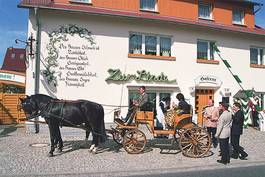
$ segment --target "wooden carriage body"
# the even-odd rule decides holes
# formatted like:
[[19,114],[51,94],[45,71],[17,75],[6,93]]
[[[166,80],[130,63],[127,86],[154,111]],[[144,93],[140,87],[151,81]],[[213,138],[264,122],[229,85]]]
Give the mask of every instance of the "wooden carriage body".
[[120,119],[115,119],[115,122],[118,126],[112,130],[114,130],[113,137],[118,144],[122,144],[124,148],[128,153],[135,154],[142,152],[144,150],[146,143],[146,137],[144,133],[138,129],[140,124],[146,124],[151,134],[156,135],[173,135],[178,144],[180,149],[185,156],[195,158],[204,156],[209,151],[211,144],[211,139],[209,135],[205,129],[197,126],[192,122],[192,114],[174,114],[174,118],[173,125],[167,129],[163,130],[155,130],[154,112],[148,111],[137,111],[134,115],[134,123],[127,125]]

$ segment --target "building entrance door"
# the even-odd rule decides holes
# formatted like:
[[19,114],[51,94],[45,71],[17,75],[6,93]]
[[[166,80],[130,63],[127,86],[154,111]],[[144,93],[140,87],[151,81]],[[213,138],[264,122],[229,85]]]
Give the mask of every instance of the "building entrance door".
[[197,115],[197,124],[199,125],[203,125],[203,114],[202,116],[203,109],[206,105],[207,107],[208,101],[209,99],[213,99],[214,94],[214,90],[210,89],[196,89],[195,92],[195,112]]

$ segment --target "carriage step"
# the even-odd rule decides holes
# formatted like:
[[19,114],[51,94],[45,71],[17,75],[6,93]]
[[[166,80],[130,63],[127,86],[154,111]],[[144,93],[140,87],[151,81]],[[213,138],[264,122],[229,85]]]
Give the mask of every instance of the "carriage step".
[[114,122],[120,125],[125,125],[125,124],[121,119],[117,118],[116,118],[115,117]]

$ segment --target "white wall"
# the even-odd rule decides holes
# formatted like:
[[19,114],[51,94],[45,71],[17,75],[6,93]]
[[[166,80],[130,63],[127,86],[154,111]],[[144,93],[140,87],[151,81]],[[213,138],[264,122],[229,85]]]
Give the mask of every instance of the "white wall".
[[[195,87],[194,79],[201,75],[212,75],[221,79],[222,83],[221,87],[216,90],[215,96],[216,102],[221,101],[220,91],[229,87],[233,95],[240,89],[231,75],[219,58],[221,64],[217,65],[196,63],[197,51],[197,39],[211,40],[216,41],[219,48],[224,59],[227,59],[232,67],[232,71],[242,79],[242,84],[244,88],[249,89],[253,87],[258,91],[265,91],[265,86],[262,81],[265,71],[264,69],[260,69],[250,68],[249,49],[251,45],[265,47],[265,42],[256,38],[240,34],[197,29],[185,26],[140,20],[135,20],[107,17],[102,17],[54,11],[41,11],[41,58],[44,62],[48,55],[47,46],[49,42],[48,34],[55,30],[58,30],[60,26],[71,24],[86,28],[91,31],[100,50],[86,50],[86,55],[88,58],[89,66],[85,66],[86,70],[97,74],[97,77],[91,77],[89,82],[83,87],[78,88],[66,86],[64,82],[60,82],[57,88],[49,88],[41,75],[40,93],[52,95],[62,99],[68,99],[72,100],[79,99],[86,99],[106,105],[128,105],[128,86],[134,85],[161,86],[169,86],[169,85],[138,83],[134,81],[123,84],[108,83],[104,80],[110,75],[106,71],[111,68],[118,69],[129,74],[134,74],[138,70],[146,70],[157,75],[163,72],[171,79],[177,79],[178,89],[194,104],[194,98],[190,93],[189,87]],[[176,61],[167,61],[147,59],[132,58],[128,58],[129,32],[136,32],[172,36],[173,43],[172,48],[172,56],[176,56]],[[34,59],[29,62],[27,73],[27,79],[26,94],[34,94],[34,80],[33,76],[34,68]],[[79,46],[87,43],[83,38],[68,36],[69,41],[62,44],[68,45],[69,44]],[[35,34],[35,18],[31,12],[29,22],[29,34]],[[113,114],[113,107],[105,107],[106,118],[106,122],[111,122]],[[68,50],[60,50],[59,55],[65,56]],[[60,65],[66,65],[62,61]],[[42,63],[40,68],[44,69]],[[122,103],[120,101],[122,96]]]

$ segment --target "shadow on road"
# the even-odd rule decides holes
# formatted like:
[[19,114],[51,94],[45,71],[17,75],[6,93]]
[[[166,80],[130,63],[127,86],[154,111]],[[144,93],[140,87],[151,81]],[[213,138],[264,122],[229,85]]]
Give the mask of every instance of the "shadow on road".
[[17,127],[17,124],[14,124],[10,125],[1,125],[0,128],[0,138],[6,137],[11,135],[10,134],[16,131],[19,127]]

